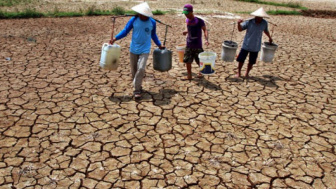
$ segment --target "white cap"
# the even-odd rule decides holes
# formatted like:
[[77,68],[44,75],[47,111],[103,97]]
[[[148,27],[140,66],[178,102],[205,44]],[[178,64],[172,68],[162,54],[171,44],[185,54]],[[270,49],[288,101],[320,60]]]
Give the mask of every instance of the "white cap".
[[142,15],[149,17],[153,17],[152,11],[151,10],[147,2],[144,2],[131,8],[134,11]]
[[257,10],[251,13],[251,15],[255,16],[260,17],[270,18],[268,14],[267,14],[263,8],[262,6],[261,8],[260,8]]

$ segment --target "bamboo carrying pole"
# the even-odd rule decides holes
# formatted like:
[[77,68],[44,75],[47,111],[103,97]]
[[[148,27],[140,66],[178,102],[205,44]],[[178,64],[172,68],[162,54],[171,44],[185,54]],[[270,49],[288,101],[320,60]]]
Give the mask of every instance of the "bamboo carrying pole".
[[[127,15],[114,16],[110,17],[112,18],[112,29],[111,36],[111,40],[113,40],[114,31],[115,21],[117,18],[126,17],[137,16],[135,15],[129,15],[125,14]],[[161,21],[154,18],[151,19],[153,19],[159,23],[165,25],[166,27],[166,33],[167,35],[167,31],[168,27],[173,27],[169,25],[162,22]],[[166,42],[166,38],[165,36],[165,40]]]
[[[117,18],[126,17],[130,17],[135,16],[137,15],[129,15],[125,14],[127,15],[114,16],[110,17],[115,20]],[[152,17],[150,17],[159,23],[165,25],[169,27],[173,27],[169,25],[164,23],[159,20]]]
[[[274,26],[272,27],[270,35],[272,37],[273,36],[274,28],[274,27],[278,26],[274,23],[269,21],[266,21]],[[244,21],[248,21],[253,19],[256,17],[251,17],[253,18],[244,19]]]
[[[244,21],[246,21],[251,20],[255,18],[256,17],[250,17],[252,18],[244,19]],[[277,26],[275,23],[268,21],[267,22],[275,26]]]

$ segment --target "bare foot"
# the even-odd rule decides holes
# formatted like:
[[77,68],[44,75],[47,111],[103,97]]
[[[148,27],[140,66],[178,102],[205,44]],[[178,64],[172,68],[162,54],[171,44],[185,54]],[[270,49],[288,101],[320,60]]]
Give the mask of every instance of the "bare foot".
[[238,72],[236,75],[237,78],[240,78],[241,76],[240,72],[239,74]]
[[185,81],[190,80],[188,81],[192,80],[192,77],[191,77],[185,76],[187,77],[184,77],[180,80]]

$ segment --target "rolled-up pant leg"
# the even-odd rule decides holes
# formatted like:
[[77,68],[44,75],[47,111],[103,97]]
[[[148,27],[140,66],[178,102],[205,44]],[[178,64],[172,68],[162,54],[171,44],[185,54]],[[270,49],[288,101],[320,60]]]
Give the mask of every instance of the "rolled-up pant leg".
[[138,94],[141,93],[141,89],[143,78],[145,74],[146,65],[148,58],[149,54],[148,53],[146,54],[136,55],[131,53],[131,70],[133,79],[134,93],[134,94]]

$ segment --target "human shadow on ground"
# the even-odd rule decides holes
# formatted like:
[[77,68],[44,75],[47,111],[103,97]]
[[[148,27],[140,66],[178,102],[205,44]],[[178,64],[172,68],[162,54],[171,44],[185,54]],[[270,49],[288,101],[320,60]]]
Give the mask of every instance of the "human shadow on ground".
[[221,85],[218,85],[210,81],[209,81],[207,76],[203,76],[202,78],[197,78],[197,84],[204,87],[205,88],[212,90],[221,90],[223,89],[219,86]]
[[247,83],[251,81],[255,81],[265,86],[266,87],[279,87],[276,83],[276,81],[283,80],[280,78],[275,76],[267,75],[263,75],[262,77],[258,77],[252,76],[245,79]]
[[241,78],[237,78],[235,74],[233,77],[231,77],[229,76],[225,78],[226,81],[233,82],[241,83],[244,82],[244,78],[240,77]]
[[274,76],[268,75],[264,75],[261,77],[251,76],[247,78],[243,77],[239,78],[233,77],[234,78],[229,77],[225,79],[228,81],[233,82],[244,82],[248,83],[252,81],[258,82],[266,87],[279,87],[276,83],[276,81],[281,80],[282,80],[281,78]]
[[[202,86],[205,88],[212,90],[221,90],[222,88],[218,85],[208,80],[211,76],[203,75],[203,76],[199,78],[197,74],[193,73],[192,74],[192,80],[190,80],[190,82],[195,81],[196,81],[197,85]],[[186,71],[184,74],[183,72],[184,77],[188,76]]]
[[159,93],[147,91],[148,90],[143,90],[142,94],[140,99],[134,99],[134,97],[129,95],[117,96],[116,97],[113,93],[109,98],[109,100],[113,102],[118,103],[133,101],[139,102],[148,101],[153,101],[154,104],[159,106],[162,105],[167,105],[171,103],[171,98],[178,93],[178,91],[171,89],[160,89]]
[[128,102],[134,100],[133,97],[134,96],[126,95],[120,96],[116,96],[112,93],[110,97],[109,96],[109,100],[116,103],[121,102]]

